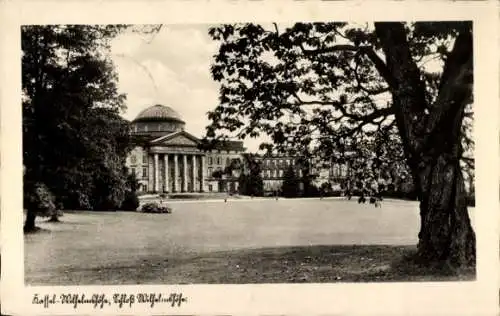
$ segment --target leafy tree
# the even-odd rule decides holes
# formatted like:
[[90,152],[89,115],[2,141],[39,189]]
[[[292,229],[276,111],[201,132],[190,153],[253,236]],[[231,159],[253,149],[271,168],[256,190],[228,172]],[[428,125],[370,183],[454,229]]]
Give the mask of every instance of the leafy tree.
[[241,172],[239,178],[238,178],[240,194],[244,195],[259,196],[263,196],[263,180],[261,174],[261,170],[260,165],[255,156],[251,154],[243,154],[244,160],[243,164],[247,167],[245,168],[245,172]]
[[[30,193],[24,195],[24,205],[29,209],[34,209],[38,212],[32,212],[27,214],[27,221],[35,221],[34,217],[37,214],[44,217],[50,217],[52,221],[57,221],[57,210],[55,204],[55,200],[53,195],[44,183],[24,182],[25,189]],[[34,228],[24,227],[25,231],[29,232],[35,229]],[[33,217],[32,219],[28,217]]]
[[[57,204],[65,208],[98,208],[110,202],[115,203],[122,199],[121,187],[124,183],[123,162],[128,140],[128,125],[118,114],[124,107],[124,96],[118,93],[116,85],[117,77],[112,64],[108,57],[109,41],[125,26],[71,25],[51,25],[41,26],[29,25],[21,28],[22,58],[23,125],[23,162],[26,168],[24,178],[25,183],[44,183],[53,195]],[[32,204],[26,204],[28,214],[25,226],[26,231],[34,229],[34,220],[38,211]],[[26,185],[25,195],[32,195],[34,186]]]
[[281,30],[278,25],[235,24],[212,27],[209,31],[210,36],[221,43],[211,69],[213,78],[220,83],[220,104],[208,114],[211,121],[206,134],[214,139],[226,134],[239,137],[256,137],[263,133],[269,135],[274,142],[261,147],[302,156],[315,147],[327,152],[334,150],[341,141],[352,141],[375,130],[390,126],[397,129],[408,168],[416,188],[420,202],[421,229],[419,233],[418,256],[424,263],[449,264],[458,266],[475,263],[475,235],[470,223],[465,200],[463,175],[460,164],[467,141],[467,121],[472,119],[472,89],[473,81],[472,22],[420,22],[414,23],[384,22],[363,25],[351,23],[297,23]]
[[388,184],[392,184],[399,189],[404,179],[411,179],[410,171],[407,165],[404,153],[400,139],[394,126],[385,126],[372,133],[360,135],[349,143],[348,152],[340,151],[341,158],[334,160],[341,163],[347,162],[349,166],[350,172],[348,176],[348,181],[354,183],[357,191],[364,189],[380,192],[384,191]]
[[284,177],[282,187],[283,196],[288,197],[294,197],[298,196],[299,192],[299,180],[295,173],[293,166],[289,166],[285,172],[283,176]]
[[131,174],[130,173],[127,177],[127,183],[126,187],[129,189],[125,192],[125,197],[120,207],[121,210],[132,211],[136,211],[139,206],[139,200],[137,194],[137,190],[139,186],[138,180],[137,179],[135,175]]

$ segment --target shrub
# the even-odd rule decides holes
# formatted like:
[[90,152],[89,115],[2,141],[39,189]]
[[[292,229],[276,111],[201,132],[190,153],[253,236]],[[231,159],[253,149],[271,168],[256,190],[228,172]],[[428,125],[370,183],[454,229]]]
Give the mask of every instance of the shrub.
[[157,203],[151,202],[153,203],[147,203],[142,206],[141,211],[145,213],[170,213],[172,212],[171,208],[170,208],[166,206],[161,206]]
[[126,211],[136,211],[139,206],[139,200],[137,194],[134,192],[129,192],[131,191],[127,192],[124,200],[121,205],[121,208],[119,209]]
[[26,185],[24,196],[24,208],[29,209],[36,210],[38,216],[45,217],[49,217],[57,213],[55,201],[55,197],[49,189],[44,183],[36,183],[31,186]]
[[467,199],[467,206],[474,207],[475,207],[475,195],[468,195],[466,199]]

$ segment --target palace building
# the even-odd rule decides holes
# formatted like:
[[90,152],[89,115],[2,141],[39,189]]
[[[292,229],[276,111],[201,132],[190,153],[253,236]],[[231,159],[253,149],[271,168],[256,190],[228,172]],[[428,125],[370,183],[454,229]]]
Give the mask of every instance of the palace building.
[[225,142],[215,149],[208,151],[200,149],[201,140],[185,131],[185,123],[177,112],[168,106],[160,105],[154,105],[140,112],[132,122],[131,133],[133,142],[135,146],[127,157],[126,164],[130,172],[135,175],[139,183],[139,190],[144,192],[161,193],[221,191],[237,191],[237,183],[229,182],[230,188],[220,188],[220,181],[213,177],[214,171],[222,170],[229,165],[232,159],[239,158],[244,151],[243,142],[233,141]]
[[[126,165],[130,173],[134,174],[139,184],[139,191],[153,193],[214,192],[227,192],[234,193],[238,192],[238,180],[239,172],[245,172],[245,149],[242,141],[226,141],[209,150],[203,149],[201,139],[185,131],[185,122],[175,110],[167,106],[158,104],[142,110],[131,123],[131,134],[134,147],[126,159]],[[292,166],[298,176],[302,176],[301,167],[296,164],[296,158],[283,156],[254,155],[256,162],[260,164],[265,191],[271,192],[280,190],[286,170]],[[331,164],[330,168],[313,168],[309,171],[319,174],[318,181],[340,180],[333,178],[333,170],[340,167]],[[235,163],[240,165],[240,170],[233,170],[229,173],[227,168]],[[325,171],[327,176],[321,176],[321,170]],[[343,173],[337,178],[342,178],[347,175]],[[312,166],[320,164],[312,163]]]

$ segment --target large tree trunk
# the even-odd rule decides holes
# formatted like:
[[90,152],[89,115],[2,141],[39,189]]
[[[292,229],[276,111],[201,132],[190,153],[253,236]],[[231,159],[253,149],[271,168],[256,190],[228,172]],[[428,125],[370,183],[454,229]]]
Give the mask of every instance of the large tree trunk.
[[459,163],[462,152],[460,133],[465,105],[472,100],[472,30],[464,28],[455,41],[453,49],[448,55],[441,78],[438,95],[434,104],[427,104],[425,96],[425,85],[421,77],[421,72],[412,57],[404,27],[402,23],[376,23],[376,32],[386,56],[387,69],[383,72],[391,86],[395,116],[409,165],[419,194],[421,222],[418,247],[418,257],[426,264],[441,264],[448,263],[454,266],[462,266],[475,263],[475,237],[468,214],[464,181]]
[[434,264],[449,264],[453,266],[475,265],[475,235],[470,222],[467,205],[464,181],[458,159],[453,159],[443,154],[430,160],[431,163],[419,171],[420,207],[421,225],[419,234],[418,257],[423,263]]
[[36,215],[36,211],[32,209],[28,209],[24,227],[24,231],[25,233],[35,231],[36,228],[35,223]]

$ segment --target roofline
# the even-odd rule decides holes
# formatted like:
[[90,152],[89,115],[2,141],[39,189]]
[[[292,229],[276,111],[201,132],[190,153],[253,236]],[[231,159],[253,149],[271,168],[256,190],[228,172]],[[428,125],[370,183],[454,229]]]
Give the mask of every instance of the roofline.
[[176,122],[184,124],[187,124],[183,120],[179,118],[169,117],[147,117],[145,118],[137,118],[131,121],[131,123],[144,122]]
[[199,139],[195,136],[183,130],[181,131],[179,131],[167,134],[154,139],[150,140],[150,143],[155,143],[174,137],[178,135],[184,134],[186,136],[190,139],[196,142],[196,143],[200,143],[200,139]]

